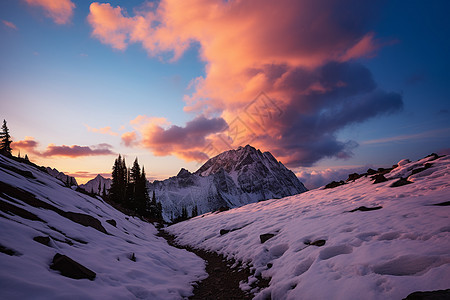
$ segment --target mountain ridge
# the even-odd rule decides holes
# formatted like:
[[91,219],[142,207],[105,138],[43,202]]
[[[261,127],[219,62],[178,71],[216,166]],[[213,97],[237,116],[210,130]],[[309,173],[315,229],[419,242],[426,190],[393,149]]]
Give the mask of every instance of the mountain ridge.
[[243,205],[273,198],[281,198],[308,191],[293,172],[288,169],[269,152],[263,152],[249,145],[232,150],[226,151],[208,160],[196,171],[192,173],[182,167],[177,175],[161,181],[156,180],[147,186],[151,194],[155,190],[157,200],[162,203],[164,220],[169,221],[182,216],[183,210],[188,210],[188,216],[194,216],[195,212],[204,213],[222,208],[230,208],[239,207]]

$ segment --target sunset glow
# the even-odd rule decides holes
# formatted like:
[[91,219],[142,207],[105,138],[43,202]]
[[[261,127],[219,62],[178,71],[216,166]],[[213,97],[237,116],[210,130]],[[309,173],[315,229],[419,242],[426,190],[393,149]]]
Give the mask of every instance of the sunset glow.
[[382,167],[404,158],[417,159],[433,152],[448,152],[450,148],[450,79],[448,75],[450,44],[448,40],[450,30],[449,1],[436,1],[431,4],[419,1],[373,2],[324,0],[320,1],[275,1],[263,0],[229,1],[202,0],[120,1],[97,2],[68,0],[25,0],[21,1],[2,1],[0,5],[0,34],[3,45],[0,50],[0,118],[7,120],[13,139],[13,154],[28,155],[31,161],[69,173],[82,183],[100,174],[109,174],[115,158],[120,152],[130,164],[136,156],[144,166],[149,180],[164,179],[177,174],[181,167],[194,171],[209,158],[229,149],[250,144],[264,151],[269,151],[302,178],[311,178],[314,186],[338,174],[372,165]]

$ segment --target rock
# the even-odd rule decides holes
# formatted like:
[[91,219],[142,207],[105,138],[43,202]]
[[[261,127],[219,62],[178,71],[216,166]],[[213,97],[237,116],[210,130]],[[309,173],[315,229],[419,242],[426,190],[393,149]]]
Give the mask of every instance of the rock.
[[378,172],[374,170],[370,168],[369,168],[366,173],[368,174],[366,175],[373,175],[377,173]]
[[445,201],[447,202],[443,202],[434,204],[432,205],[439,206],[450,206],[450,201]]
[[50,237],[48,236],[37,236],[33,238],[33,240],[46,246],[51,247],[50,244]]
[[369,208],[365,206],[361,206],[357,208],[349,211],[349,212],[362,211],[368,211],[377,210],[382,208],[382,206],[372,207]]
[[52,264],[50,266],[51,269],[59,271],[61,275],[71,278],[76,279],[85,279],[94,280],[96,276],[96,273],[82,265],[65,255],[57,253],[53,258]]
[[331,181],[333,182],[329,183],[325,186],[325,189],[328,189],[335,188],[344,184],[346,183],[343,181],[335,182],[337,181]]
[[268,263],[267,266],[268,269],[272,268],[273,264],[272,263]]
[[401,178],[389,186],[392,187],[397,187],[405,185],[412,183],[412,181],[406,180],[408,179],[401,177],[403,178]]
[[445,289],[447,290],[426,291],[420,291],[409,294],[406,298],[402,299],[404,300],[446,300],[450,299],[450,289]]
[[412,170],[411,175],[416,174],[425,170],[432,167],[433,164],[431,163],[425,163],[424,166],[416,169]]
[[350,174],[349,174],[347,179],[346,182],[353,181],[357,180],[358,179],[363,176],[362,174],[354,173]]
[[325,245],[326,241],[327,240],[319,239],[321,240],[317,240],[313,242],[312,242],[309,240],[305,240],[304,243],[306,245],[311,245],[315,246],[320,247],[324,245]]
[[84,226],[91,227],[101,232],[106,234],[107,233],[105,229],[101,224],[101,222],[97,219],[89,215],[80,213],[68,212],[64,212],[62,215],[67,218],[74,222],[75,222]]
[[374,178],[374,184],[385,182],[387,181],[387,180],[383,174],[377,174],[372,177],[373,180]]
[[326,241],[327,240],[324,240],[320,239],[322,240],[317,240],[309,244],[311,245],[320,247],[324,245],[325,245]]
[[231,231],[226,229],[221,229],[220,231],[220,235],[223,235],[228,233],[229,232]]
[[7,247],[0,244],[0,253],[3,253],[10,256],[20,256],[23,255],[19,252],[13,249]]
[[136,258],[135,253],[132,253],[131,257],[130,255],[130,260],[134,261],[135,262],[136,262]]
[[268,234],[264,234],[260,235],[260,240],[262,244],[264,243],[271,238],[275,236],[275,234],[274,234],[266,233]]
[[433,153],[425,157],[428,158],[432,158],[429,160],[435,160],[441,157],[442,157],[435,153]]
[[110,224],[115,227],[116,227],[117,223],[114,219],[110,219],[105,221]]

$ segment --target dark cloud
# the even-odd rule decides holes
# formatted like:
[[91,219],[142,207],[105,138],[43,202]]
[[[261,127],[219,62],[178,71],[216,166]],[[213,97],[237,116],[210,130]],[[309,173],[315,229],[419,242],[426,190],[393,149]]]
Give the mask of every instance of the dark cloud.
[[45,151],[41,153],[41,156],[46,157],[59,156],[72,157],[93,156],[108,155],[112,155],[116,154],[111,150],[112,146],[108,144],[102,144],[91,146],[81,146],[75,145],[69,146],[63,145],[59,146],[50,144]]
[[141,133],[143,137],[142,141],[142,145],[150,150],[156,155],[163,156],[173,154],[189,160],[203,160],[208,157],[201,150],[206,147],[208,142],[207,138],[209,135],[219,133],[225,130],[228,126],[224,119],[220,118],[213,118],[209,119],[203,116],[199,116],[193,120],[188,122],[185,127],[173,125],[166,129],[157,124],[150,122],[145,126]]
[[49,144],[44,152],[38,149],[39,143],[31,137],[27,137],[23,140],[12,143],[15,149],[19,149],[23,152],[31,153],[37,156],[44,157],[62,156],[69,157],[95,156],[106,155],[112,155],[116,153],[111,150],[112,146],[106,143],[102,143],[97,145],[89,146],[83,146],[75,145],[69,146],[65,145],[57,146],[59,145]]
[[[279,135],[275,137],[267,135],[258,137],[264,144],[269,145],[276,156],[284,157],[283,162],[292,167],[305,166],[310,166],[319,160],[326,157],[348,158],[352,156],[352,150],[359,145],[353,141],[338,141],[337,134],[340,130],[352,124],[365,122],[369,119],[383,115],[398,112],[403,108],[402,96],[397,93],[389,93],[379,89],[373,79],[370,71],[361,64],[353,62],[331,62],[319,68],[311,70],[302,68],[286,69],[284,74],[280,74],[280,68],[271,67],[267,69],[269,78],[276,78],[269,94],[283,94],[288,100],[281,117],[274,120],[272,124],[278,129]],[[274,77],[274,68],[279,73]]]

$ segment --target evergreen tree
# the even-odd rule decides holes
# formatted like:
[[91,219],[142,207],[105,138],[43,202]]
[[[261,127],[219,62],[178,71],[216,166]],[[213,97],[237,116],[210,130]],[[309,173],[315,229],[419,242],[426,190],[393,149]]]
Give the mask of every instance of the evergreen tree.
[[29,161],[28,155],[26,153],[24,160],[25,158],[25,161]]
[[143,165],[141,176],[139,182],[137,186],[137,192],[139,196],[137,197],[138,203],[138,209],[140,209],[145,215],[149,215],[149,211],[148,207],[150,202],[150,199],[147,187],[147,183],[146,174]]
[[104,182],[103,187],[102,198],[105,199],[106,199],[107,196],[106,191],[106,187]]
[[9,133],[9,129],[8,129],[6,120],[4,120],[3,123],[2,127],[2,131],[0,133],[0,153],[7,156],[11,156],[11,152],[12,150],[11,146],[10,146],[12,142],[11,137]]
[[109,191],[110,199],[117,203],[124,203],[126,194],[128,179],[128,174],[127,169],[125,165],[125,159],[122,159],[120,153],[117,159],[116,159],[113,167],[112,176],[112,183]]
[[192,209],[191,217],[195,217],[198,216],[198,208],[196,204]]
[[101,180],[99,180],[98,191],[98,193],[96,194],[101,195]]

